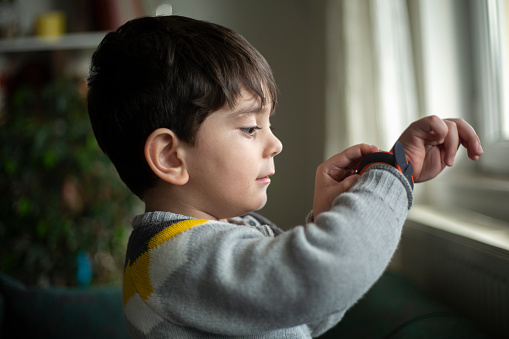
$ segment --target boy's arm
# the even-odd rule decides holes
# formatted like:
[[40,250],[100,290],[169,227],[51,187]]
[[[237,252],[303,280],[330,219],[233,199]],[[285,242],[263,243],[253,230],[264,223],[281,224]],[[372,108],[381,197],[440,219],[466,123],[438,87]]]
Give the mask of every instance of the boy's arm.
[[[480,140],[473,128],[462,119],[441,119],[436,116],[429,116],[412,123],[403,133],[398,140],[403,146],[407,158],[413,166],[413,180],[418,183],[434,178],[447,166],[452,166],[458,149],[461,144],[466,148],[469,158],[476,161],[483,153]],[[315,216],[330,208],[332,200],[340,194],[349,190],[360,177],[353,174],[363,157],[379,150],[374,146],[358,145],[348,149],[343,152],[332,157],[318,167],[315,183],[315,193],[313,211]]]

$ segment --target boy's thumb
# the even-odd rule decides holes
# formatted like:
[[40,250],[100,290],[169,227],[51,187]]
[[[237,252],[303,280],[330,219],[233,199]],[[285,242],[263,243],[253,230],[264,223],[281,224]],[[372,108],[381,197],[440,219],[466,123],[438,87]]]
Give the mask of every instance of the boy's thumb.
[[346,192],[349,191],[358,180],[360,177],[361,176],[357,174],[353,174],[344,179],[340,184],[342,186],[341,189],[342,192]]

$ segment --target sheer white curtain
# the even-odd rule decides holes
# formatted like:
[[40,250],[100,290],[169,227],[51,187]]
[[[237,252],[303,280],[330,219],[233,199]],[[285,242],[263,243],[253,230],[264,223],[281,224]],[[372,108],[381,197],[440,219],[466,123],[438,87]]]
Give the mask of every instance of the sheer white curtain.
[[328,46],[327,65],[326,143],[325,147],[326,155],[329,156],[351,145],[362,142],[376,145],[383,149],[389,149],[407,125],[418,118],[418,107],[412,54],[411,37],[406,0],[328,0],[327,33]]

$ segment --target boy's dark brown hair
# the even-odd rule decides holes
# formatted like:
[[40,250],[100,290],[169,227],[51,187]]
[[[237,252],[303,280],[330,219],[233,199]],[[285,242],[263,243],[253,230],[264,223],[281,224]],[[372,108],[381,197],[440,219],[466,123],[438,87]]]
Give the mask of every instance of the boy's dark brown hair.
[[155,130],[162,127],[171,129],[179,139],[192,145],[199,127],[207,116],[225,105],[234,106],[243,87],[259,97],[263,105],[270,105],[275,108],[277,100],[277,89],[270,67],[261,54],[238,33],[219,25],[180,16],[141,17],[130,21],[114,31],[107,34],[93,55],[88,82],[88,110],[95,136],[101,148],[110,158],[122,179],[132,192],[142,199],[145,191],[156,183],[158,179],[150,169],[145,159],[144,148],[147,137]]

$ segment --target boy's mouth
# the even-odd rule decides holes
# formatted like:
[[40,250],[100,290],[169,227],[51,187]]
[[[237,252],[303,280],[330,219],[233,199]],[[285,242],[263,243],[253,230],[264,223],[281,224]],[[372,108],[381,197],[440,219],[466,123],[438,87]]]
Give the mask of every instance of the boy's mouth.
[[267,175],[266,176],[260,177],[256,179],[257,182],[268,183],[270,183],[271,180],[270,179],[271,176],[275,174],[273,173],[271,173]]

